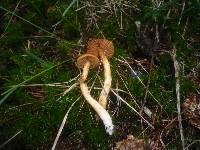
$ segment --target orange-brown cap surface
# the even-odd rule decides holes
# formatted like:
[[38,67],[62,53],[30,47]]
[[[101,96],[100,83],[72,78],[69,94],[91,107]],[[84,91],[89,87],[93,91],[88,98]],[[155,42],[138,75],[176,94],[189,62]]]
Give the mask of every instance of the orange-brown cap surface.
[[114,46],[112,42],[113,41],[111,41],[104,39],[91,39],[88,41],[87,48],[87,52],[92,53],[96,53],[97,51],[97,54],[100,49],[104,51],[104,55],[105,54],[107,58],[111,58],[113,56],[114,52]]
[[98,65],[99,61],[99,60],[96,56],[89,54],[84,54],[80,56],[77,60],[77,65],[79,68],[83,68],[85,63],[88,61],[90,62],[90,68],[94,68]]

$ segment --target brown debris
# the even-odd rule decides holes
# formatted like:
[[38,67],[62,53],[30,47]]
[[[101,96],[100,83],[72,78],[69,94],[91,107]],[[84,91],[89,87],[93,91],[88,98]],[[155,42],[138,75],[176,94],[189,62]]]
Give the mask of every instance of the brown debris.
[[41,101],[41,102],[45,100],[46,96],[45,95],[45,91],[44,91],[40,88],[36,87],[38,88],[34,87],[27,87],[26,90],[27,94],[29,94],[33,97],[39,101]]
[[191,124],[197,128],[200,129],[200,97],[195,95],[189,97],[184,101],[183,106],[183,111],[186,118],[187,119],[188,119]]
[[146,147],[145,143],[143,139],[138,139],[133,136],[134,135],[129,135],[128,134],[127,139],[121,141],[116,143],[116,145],[115,150],[143,150],[147,149],[144,147]]

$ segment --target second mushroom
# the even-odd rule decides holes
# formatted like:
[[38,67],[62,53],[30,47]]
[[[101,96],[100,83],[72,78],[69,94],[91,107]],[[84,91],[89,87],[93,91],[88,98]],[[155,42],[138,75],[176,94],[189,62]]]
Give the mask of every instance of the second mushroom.
[[[108,93],[109,93],[111,86],[111,81],[112,81],[110,65],[108,59],[109,58],[111,58],[114,52],[114,47],[111,41],[109,41],[105,39],[90,39],[87,45],[87,50],[86,54],[84,54],[77,59],[77,65],[78,67],[83,69],[83,71],[82,75],[80,79],[80,86],[82,93],[86,100],[93,108],[97,113],[102,120],[105,126],[106,130],[109,134],[112,134],[113,130],[113,126],[111,117],[110,116],[106,110]],[[99,59],[101,60],[104,68],[104,79],[105,77],[103,88],[100,94],[98,102],[91,96],[86,83],[85,82],[87,78],[89,70],[89,68],[93,68],[97,66],[99,63]]]

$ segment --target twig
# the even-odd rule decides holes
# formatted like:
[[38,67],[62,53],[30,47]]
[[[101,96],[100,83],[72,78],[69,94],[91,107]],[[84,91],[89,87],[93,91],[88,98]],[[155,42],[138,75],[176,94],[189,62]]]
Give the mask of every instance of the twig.
[[176,85],[176,91],[177,107],[178,118],[179,126],[180,133],[182,144],[182,146],[183,150],[185,149],[184,135],[183,130],[182,123],[181,110],[180,95],[180,80],[179,71],[180,69],[179,64],[176,58],[176,50],[177,52],[175,45],[173,45],[172,57],[174,64],[175,73]]

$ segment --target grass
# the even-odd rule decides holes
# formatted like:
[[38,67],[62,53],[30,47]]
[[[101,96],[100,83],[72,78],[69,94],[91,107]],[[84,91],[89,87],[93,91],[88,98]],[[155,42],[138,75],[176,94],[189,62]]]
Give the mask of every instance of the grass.
[[[199,148],[199,130],[190,124],[187,118],[182,115],[182,120],[184,139],[181,140],[177,117],[176,84],[175,72],[171,55],[173,45],[176,45],[177,53],[177,60],[180,66],[180,106],[189,95],[197,95],[199,91],[199,56],[195,55],[199,52],[199,2],[195,0],[188,2],[181,2],[176,0],[168,1],[91,1],[92,0],[82,1],[73,0],[68,2],[55,0],[50,2],[44,0],[30,1],[20,1],[13,2],[9,0],[0,6],[0,23],[0,52],[0,91],[1,95],[0,106],[0,145],[5,149],[11,149],[15,147],[21,149],[51,149],[66,112],[68,116],[55,148],[60,149],[110,149],[115,148],[115,143],[125,138],[130,134],[154,143],[158,148],[175,149],[182,149],[182,141],[184,140],[186,148]],[[109,95],[108,111],[112,115],[115,126],[115,133],[112,137],[105,133],[104,128],[89,105],[84,100],[77,84],[80,72],[75,63],[78,56],[83,53],[84,46],[89,38],[105,38],[113,41],[115,48],[114,58],[110,59],[113,79],[112,84],[112,90]],[[97,68],[89,73],[89,86],[92,86],[91,92],[96,99],[100,94],[103,77],[102,69]],[[145,49],[165,51],[164,55],[156,52],[153,56],[156,60],[150,73],[150,58],[145,55]],[[142,112],[144,105],[152,114],[152,118]],[[147,38],[139,40],[143,33]],[[140,45],[145,46],[143,50],[138,45],[138,39]],[[140,27],[136,27],[136,22],[140,22]],[[139,76],[135,76],[135,72],[140,72]],[[158,41],[158,45],[152,45]],[[148,46],[147,40],[151,41]],[[76,101],[79,96],[80,100]]]

